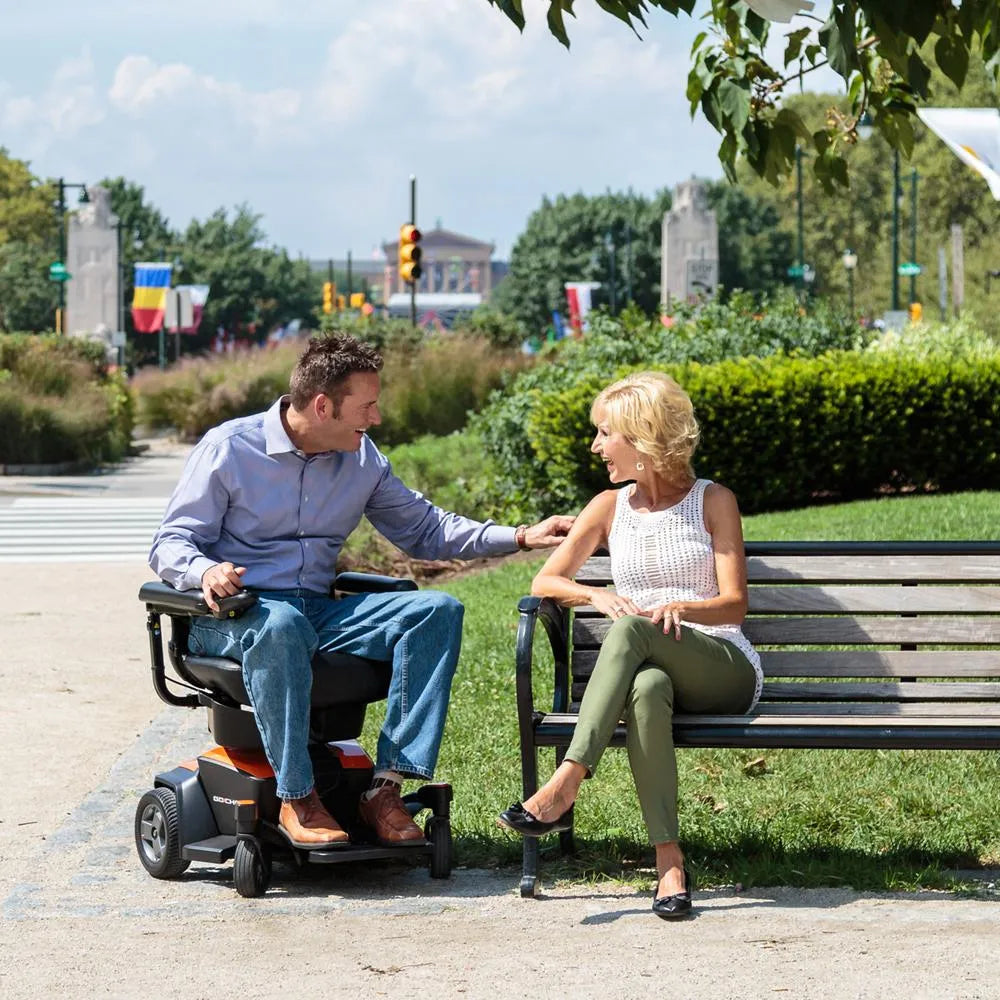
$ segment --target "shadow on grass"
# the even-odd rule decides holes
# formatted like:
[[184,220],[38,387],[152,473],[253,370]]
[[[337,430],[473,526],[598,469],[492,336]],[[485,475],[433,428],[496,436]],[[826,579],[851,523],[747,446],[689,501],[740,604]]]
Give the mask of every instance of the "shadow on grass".
[[[904,843],[891,850],[856,850],[820,843],[803,850],[791,850],[764,837],[748,834],[722,846],[696,838],[683,844],[689,866],[699,887],[745,890],[755,887],[836,888],[882,892],[889,891],[948,890],[972,893],[997,879],[997,870],[982,868],[977,857],[963,851],[936,853]],[[624,837],[576,838],[573,854],[562,854],[557,836],[541,840],[539,873],[546,882],[592,883],[608,880],[652,889],[655,882],[655,856],[652,848]],[[482,835],[456,840],[456,863],[477,867],[521,867],[522,841],[513,835],[501,842]]]

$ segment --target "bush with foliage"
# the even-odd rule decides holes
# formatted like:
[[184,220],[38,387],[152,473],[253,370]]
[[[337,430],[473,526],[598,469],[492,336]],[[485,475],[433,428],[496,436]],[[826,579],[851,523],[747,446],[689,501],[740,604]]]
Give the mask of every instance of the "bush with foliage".
[[541,354],[541,363],[506,381],[470,423],[495,461],[498,476],[493,487],[497,507],[515,520],[547,509],[543,499],[548,489],[548,472],[538,461],[526,430],[535,410],[548,395],[575,387],[583,381],[605,385],[618,369],[694,363],[710,364],[732,357],[782,354],[811,356],[828,350],[860,348],[875,336],[821,302],[812,303],[807,313],[793,293],[787,291],[761,299],[740,291],[725,300],[711,300],[695,306],[680,306],[669,327],[633,308],[615,318],[597,311],[584,338],[563,340]]
[[118,460],[128,452],[133,424],[133,399],[120,373],[108,373],[103,345],[56,335],[0,335],[0,425],[4,432],[0,440],[0,464],[24,464],[76,462],[87,464]]
[[[808,504],[822,498],[855,499],[893,490],[930,489],[950,490],[1000,487],[1000,449],[995,432],[1000,423],[1000,351],[989,357],[916,356],[889,351],[831,352],[812,358],[782,356],[732,359],[712,365],[646,366],[669,371],[690,393],[702,431],[702,442],[694,462],[700,476],[722,481],[736,492],[746,513]],[[527,438],[546,481],[538,493],[542,508],[576,508],[607,484],[605,471],[589,452],[591,401],[608,379],[590,376],[571,388],[541,398],[527,422]]]
[[[369,327],[347,324],[337,329],[360,336],[370,333],[372,342],[384,352],[385,364],[382,374],[382,424],[372,434],[382,444],[399,444],[427,434],[445,435],[466,425],[468,411],[479,408],[508,371],[521,369],[526,363],[520,353],[502,350],[481,339],[451,334],[430,335],[418,343],[407,342],[413,331],[406,323],[406,335],[394,324],[381,321]],[[287,392],[290,373],[306,342],[296,341],[273,348],[183,360],[170,370],[144,369],[132,381],[139,402],[139,422],[153,428],[174,428],[185,440],[194,440],[221,421],[267,409],[279,395]]]

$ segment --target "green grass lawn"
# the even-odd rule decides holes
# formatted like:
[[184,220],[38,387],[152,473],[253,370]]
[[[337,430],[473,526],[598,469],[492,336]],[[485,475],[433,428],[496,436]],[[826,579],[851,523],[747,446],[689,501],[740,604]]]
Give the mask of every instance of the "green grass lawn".
[[[947,869],[1000,865],[1000,752],[923,751],[709,750],[679,750],[681,840],[701,885],[839,885],[876,889],[956,886]],[[496,813],[520,796],[520,766],[516,722],[513,657],[519,597],[528,592],[539,561],[514,560],[443,585],[467,606],[462,652],[437,776],[454,784],[453,820],[457,865],[508,866],[515,886],[521,854],[521,840],[495,826]],[[892,498],[748,517],[744,528],[748,539],[1000,539],[1000,493]],[[578,855],[562,859],[554,836],[542,843],[542,876],[581,880],[611,877],[653,886],[653,863],[623,750],[607,752],[595,779],[585,784],[576,812]],[[551,662],[543,635],[536,638],[536,704],[550,705]],[[370,712],[364,743],[373,748],[380,712]],[[541,752],[543,777],[552,767],[552,752]]]

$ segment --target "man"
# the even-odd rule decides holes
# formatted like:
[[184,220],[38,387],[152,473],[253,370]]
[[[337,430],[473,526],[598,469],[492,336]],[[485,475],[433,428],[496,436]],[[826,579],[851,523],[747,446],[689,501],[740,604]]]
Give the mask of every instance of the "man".
[[207,433],[191,454],[153,542],[149,565],[163,580],[179,589],[201,589],[208,605],[217,611],[217,598],[248,588],[259,594],[259,602],[236,620],[195,619],[188,642],[193,653],[238,658],[280,799],[279,826],[292,844],[305,848],[346,842],[349,838],[319,801],[307,748],[313,653],[320,649],[391,661],[393,668],[385,722],[379,736],[372,788],[361,797],[360,814],[383,845],[405,843],[423,837],[399,797],[405,777],[430,778],[436,764],[461,637],[462,604],[436,591],[328,597],[340,548],[364,515],[393,543],[417,558],[472,558],[560,544],[574,518],[557,515],[532,526],[504,527],[444,512],[402,484],[365,432],[381,422],[378,405],[382,358],[373,348],[349,336],[312,339],[292,373],[289,392],[263,413],[229,421]]

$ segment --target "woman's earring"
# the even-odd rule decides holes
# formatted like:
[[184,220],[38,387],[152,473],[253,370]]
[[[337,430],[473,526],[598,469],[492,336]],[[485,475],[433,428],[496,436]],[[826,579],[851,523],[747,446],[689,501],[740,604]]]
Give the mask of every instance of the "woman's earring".
[[644,465],[641,461],[637,461],[636,466],[636,470],[642,472],[640,471],[644,471]]

